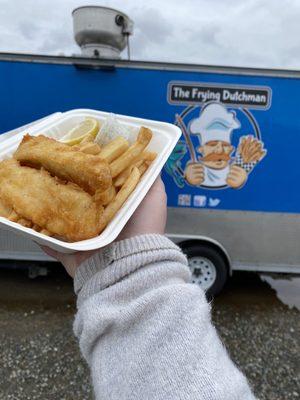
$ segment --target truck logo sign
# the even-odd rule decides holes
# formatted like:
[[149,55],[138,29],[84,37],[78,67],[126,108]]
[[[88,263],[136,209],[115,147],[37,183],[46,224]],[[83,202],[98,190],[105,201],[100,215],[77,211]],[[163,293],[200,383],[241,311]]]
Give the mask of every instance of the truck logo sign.
[[218,102],[227,105],[239,107],[244,107],[265,109],[269,108],[271,100],[271,89],[267,87],[258,87],[214,84],[198,83],[169,82],[168,91],[168,102],[171,104],[203,104],[212,101]]
[[262,160],[267,152],[262,141],[260,129],[254,117],[249,108],[265,110],[270,107],[271,95],[271,88],[239,87],[227,85],[182,83],[171,82],[168,87],[168,102],[174,104],[180,104],[186,107],[175,115],[175,124],[181,128],[184,140],[179,141],[165,167],[166,172],[171,175],[176,185],[182,189],[185,185],[207,189],[240,189],[246,184],[249,175]]

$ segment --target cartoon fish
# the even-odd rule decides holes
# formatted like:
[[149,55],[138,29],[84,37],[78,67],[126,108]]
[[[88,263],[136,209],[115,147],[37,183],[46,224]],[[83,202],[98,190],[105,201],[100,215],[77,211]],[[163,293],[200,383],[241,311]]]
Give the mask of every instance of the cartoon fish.
[[168,174],[173,178],[175,182],[178,187],[183,188],[185,184],[184,176],[184,172],[183,169],[181,165],[181,161],[187,152],[187,147],[184,141],[179,141],[176,145],[165,166],[165,169]]

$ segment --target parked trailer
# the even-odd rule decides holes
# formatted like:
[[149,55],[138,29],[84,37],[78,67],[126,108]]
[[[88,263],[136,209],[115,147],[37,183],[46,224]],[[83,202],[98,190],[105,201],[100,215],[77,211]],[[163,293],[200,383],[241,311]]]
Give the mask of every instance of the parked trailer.
[[[300,72],[293,71],[201,66],[194,65],[115,60],[100,60],[95,58],[46,56],[2,53],[0,57],[0,78],[2,94],[0,101],[0,132],[14,135],[14,129],[50,114],[76,108],[90,108],[176,123],[184,133],[162,172],[168,195],[168,213],[167,234],[187,252],[194,281],[213,292],[219,292],[232,270],[300,273],[300,200],[298,154],[300,123],[298,116],[298,96],[300,92]],[[0,231],[0,259],[49,260],[34,243],[5,231]]]

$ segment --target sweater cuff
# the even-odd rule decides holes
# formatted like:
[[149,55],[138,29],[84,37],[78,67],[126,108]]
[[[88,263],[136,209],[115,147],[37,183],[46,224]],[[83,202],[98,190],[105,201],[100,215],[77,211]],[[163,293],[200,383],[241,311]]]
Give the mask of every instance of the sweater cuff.
[[131,273],[143,266],[156,262],[165,261],[175,261],[187,265],[187,260],[181,249],[170,240],[164,236],[156,234],[148,234],[134,237],[113,243],[98,252],[85,261],[77,268],[74,280],[74,288],[75,292],[82,300],[112,285]]

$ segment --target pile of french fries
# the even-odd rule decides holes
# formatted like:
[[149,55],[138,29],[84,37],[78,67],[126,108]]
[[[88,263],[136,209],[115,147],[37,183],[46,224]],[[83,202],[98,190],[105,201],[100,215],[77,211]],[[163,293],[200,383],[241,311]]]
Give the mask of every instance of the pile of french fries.
[[104,217],[107,225],[122,206],[127,199],[134,190],[143,175],[156,157],[157,153],[145,150],[152,138],[152,132],[149,128],[141,127],[136,141],[131,146],[126,139],[120,136],[117,137],[107,144],[101,147],[95,140],[94,135],[87,135],[79,144],[71,146],[75,150],[98,156],[109,164],[112,178],[112,186],[102,192],[97,191],[95,195],[95,201],[100,205],[104,207]]

